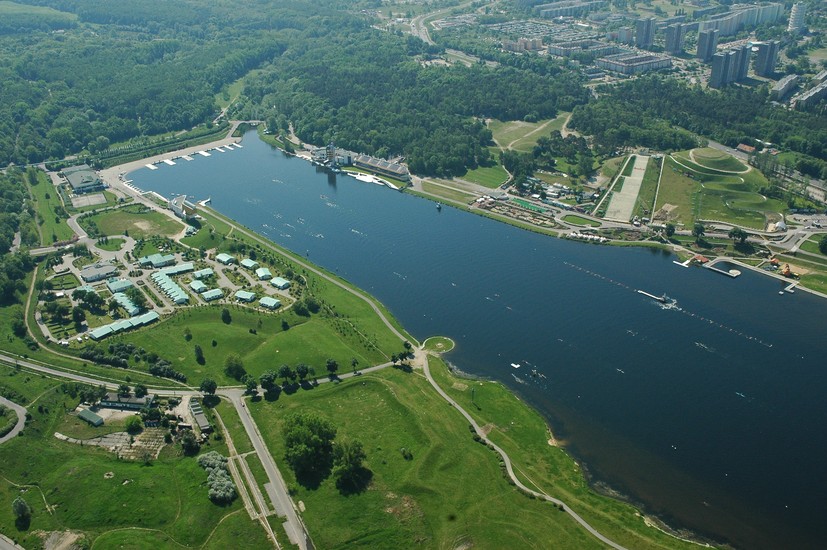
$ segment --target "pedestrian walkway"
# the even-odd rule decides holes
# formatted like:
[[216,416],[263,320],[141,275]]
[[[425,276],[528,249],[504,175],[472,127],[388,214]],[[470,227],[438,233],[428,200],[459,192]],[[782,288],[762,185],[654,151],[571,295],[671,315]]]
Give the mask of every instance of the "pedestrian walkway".
[[611,200],[605,214],[604,219],[625,223],[629,221],[632,217],[637,199],[649,159],[648,156],[636,155],[630,176],[621,176],[622,180],[622,189],[613,193]]

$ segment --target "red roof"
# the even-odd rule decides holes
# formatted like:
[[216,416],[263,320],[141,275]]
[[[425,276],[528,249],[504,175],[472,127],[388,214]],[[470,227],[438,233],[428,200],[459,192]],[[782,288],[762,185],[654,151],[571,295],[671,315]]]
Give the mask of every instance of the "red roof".
[[739,144],[736,149],[740,151],[748,153],[752,153],[755,151],[755,147],[750,146],[745,144]]

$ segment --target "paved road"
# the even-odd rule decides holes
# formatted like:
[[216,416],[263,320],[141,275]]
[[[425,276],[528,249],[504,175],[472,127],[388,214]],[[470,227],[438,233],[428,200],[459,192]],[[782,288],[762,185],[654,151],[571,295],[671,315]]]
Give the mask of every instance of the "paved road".
[[0,533],[0,550],[26,550],[20,546],[15,543],[10,539],[4,535]]
[[0,404],[15,412],[18,420],[16,425],[9,433],[2,437],[0,437],[0,444],[4,443],[9,440],[17,436],[23,429],[25,425],[25,416],[27,412],[25,408],[5,398],[0,397]]

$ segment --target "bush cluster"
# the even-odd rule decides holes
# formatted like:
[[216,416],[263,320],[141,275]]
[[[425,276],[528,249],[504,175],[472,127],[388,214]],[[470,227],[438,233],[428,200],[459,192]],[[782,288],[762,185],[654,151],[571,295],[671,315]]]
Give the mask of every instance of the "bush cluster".
[[227,466],[228,458],[213,450],[198,457],[198,464],[207,471],[208,475],[207,486],[208,484],[208,496],[213,502],[220,503],[228,503],[233,501],[236,497],[236,489],[231,479]]

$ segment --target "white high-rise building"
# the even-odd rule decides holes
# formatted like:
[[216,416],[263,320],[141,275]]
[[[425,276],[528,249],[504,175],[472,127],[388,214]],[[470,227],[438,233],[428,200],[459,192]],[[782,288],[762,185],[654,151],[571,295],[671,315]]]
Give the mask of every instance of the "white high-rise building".
[[788,32],[798,34],[803,33],[805,29],[806,5],[802,2],[793,4],[787,30]]

